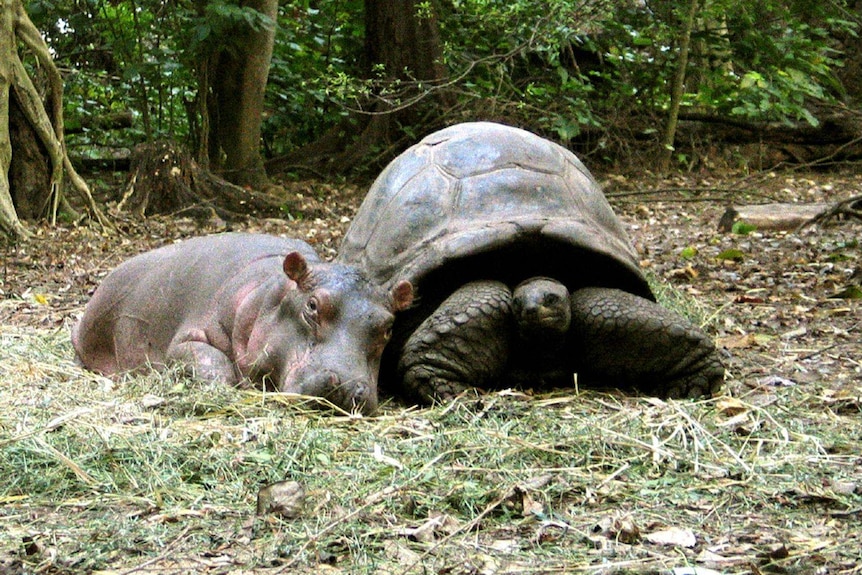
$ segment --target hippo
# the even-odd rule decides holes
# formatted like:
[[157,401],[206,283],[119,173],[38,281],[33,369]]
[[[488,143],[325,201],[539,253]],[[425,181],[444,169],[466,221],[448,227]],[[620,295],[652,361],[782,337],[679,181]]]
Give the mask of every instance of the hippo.
[[325,398],[344,410],[373,414],[378,406],[377,380],[381,355],[390,336],[395,314],[411,305],[414,290],[408,281],[397,282],[389,289],[380,288],[355,266],[322,262],[312,247],[302,241],[259,234],[229,233],[194,238],[143,253],[121,264],[98,286],[71,334],[77,358],[85,368],[108,376],[147,369],[160,370],[178,361],[198,379],[235,385],[254,383],[266,389]]

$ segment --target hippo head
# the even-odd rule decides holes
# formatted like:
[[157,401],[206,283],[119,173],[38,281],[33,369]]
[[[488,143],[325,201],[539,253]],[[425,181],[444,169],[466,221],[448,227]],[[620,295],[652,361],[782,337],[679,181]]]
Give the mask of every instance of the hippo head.
[[388,291],[370,281],[364,273],[352,266],[308,261],[298,252],[292,252],[284,258],[283,269],[288,281],[277,297],[269,319],[261,322],[261,329],[254,329],[248,351],[256,350],[252,378],[260,378],[279,391],[325,398],[342,409],[370,414],[376,411],[378,404],[377,380],[382,352],[390,337],[395,314],[411,305],[413,298],[413,288],[409,281],[399,281]]

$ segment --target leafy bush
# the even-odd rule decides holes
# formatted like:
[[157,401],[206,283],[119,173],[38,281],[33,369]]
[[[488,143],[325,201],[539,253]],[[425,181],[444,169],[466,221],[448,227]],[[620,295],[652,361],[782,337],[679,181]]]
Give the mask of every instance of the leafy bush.
[[[562,0],[551,3],[538,0],[453,0],[444,4],[416,2],[417,15],[425,17],[437,7],[445,62],[460,104],[450,121],[483,117],[525,125],[564,141],[583,136],[584,129],[600,126],[627,126],[632,115],[663,115],[669,104],[669,85],[675,69],[676,43],[686,5],[661,1],[642,4],[620,0]],[[262,16],[234,0],[215,0],[201,4],[187,1],[32,0],[28,7],[34,20],[45,33],[66,75],[66,113],[71,123],[121,108],[135,111],[135,129],[111,136],[110,143],[128,145],[150,137],[192,138],[199,127],[194,103],[198,95],[197,62],[207,50],[228,45],[234,25],[267,26]],[[834,47],[836,34],[853,34],[856,25],[846,20],[843,3],[770,0],[713,0],[699,5],[683,105],[701,112],[737,116],[753,120],[818,122],[812,106],[844,96],[833,72],[843,59]],[[334,2],[294,0],[280,3],[279,22],[268,89],[264,136],[267,155],[275,155],[313,140],[357,106],[376,78],[367,78],[363,47],[364,25],[361,0]],[[69,138],[71,142],[94,144],[106,139],[102,134],[87,133]]]

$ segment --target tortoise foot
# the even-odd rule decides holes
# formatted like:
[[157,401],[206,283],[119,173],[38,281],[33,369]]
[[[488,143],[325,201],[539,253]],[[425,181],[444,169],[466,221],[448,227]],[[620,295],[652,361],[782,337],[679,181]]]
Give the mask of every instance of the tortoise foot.
[[405,344],[399,363],[398,371],[406,392],[424,403],[449,399],[472,387],[487,387],[501,377],[508,358],[511,333],[511,291],[503,283],[495,281],[476,281],[464,285],[446,299],[413,333]]
[[724,380],[724,369],[718,351],[710,338],[699,328],[678,314],[651,301],[620,290],[607,288],[584,288],[572,294],[572,340],[578,359],[578,371],[605,383],[627,387],[633,387],[642,392],[662,397],[687,398],[710,395],[720,390]]

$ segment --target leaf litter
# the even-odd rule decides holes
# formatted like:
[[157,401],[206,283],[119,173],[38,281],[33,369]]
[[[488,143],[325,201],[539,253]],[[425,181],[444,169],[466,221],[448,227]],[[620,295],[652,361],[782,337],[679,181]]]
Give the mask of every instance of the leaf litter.
[[[326,257],[332,257],[362,194],[358,187],[299,182],[284,188],[291,205],[289,220],[207,221],[160,218],[122,222],[123,235],[105,236],[86,228],[38,228],[35,242],[4,247],[0,307],[0,475],[0,573],[470,573],[860,573],[862,497],[862,382],[858,300],[835,298],[860,269],[859,224],[847,221],[794,233],[751,230],[726,234],[716,231],[724,204],[698,201],[698,189],[721,189],[718,179],[687,175],[671,179],[609,177],[608,191],[628,194],[612,201],[630,232],[661,300],[700,322],[727,352],[728,393],[712,400],[676,402],[573,389],[537,396],[529,390],[466,396],[444,406],[420,409],[390,400],[374,418],[322,412],[301,398],[203,385],[172,372],[114,381],[82,371],[74,364],[68,330],[99,280],[122,260],[147,249],[193,235],[230,230],[260,231],[305,238]],[[766,174],[735,195],[733,201],[835,201],[859,189],[862,178],[851,174]],[[685,195],[660,193],[667,188],[691,190]]]

